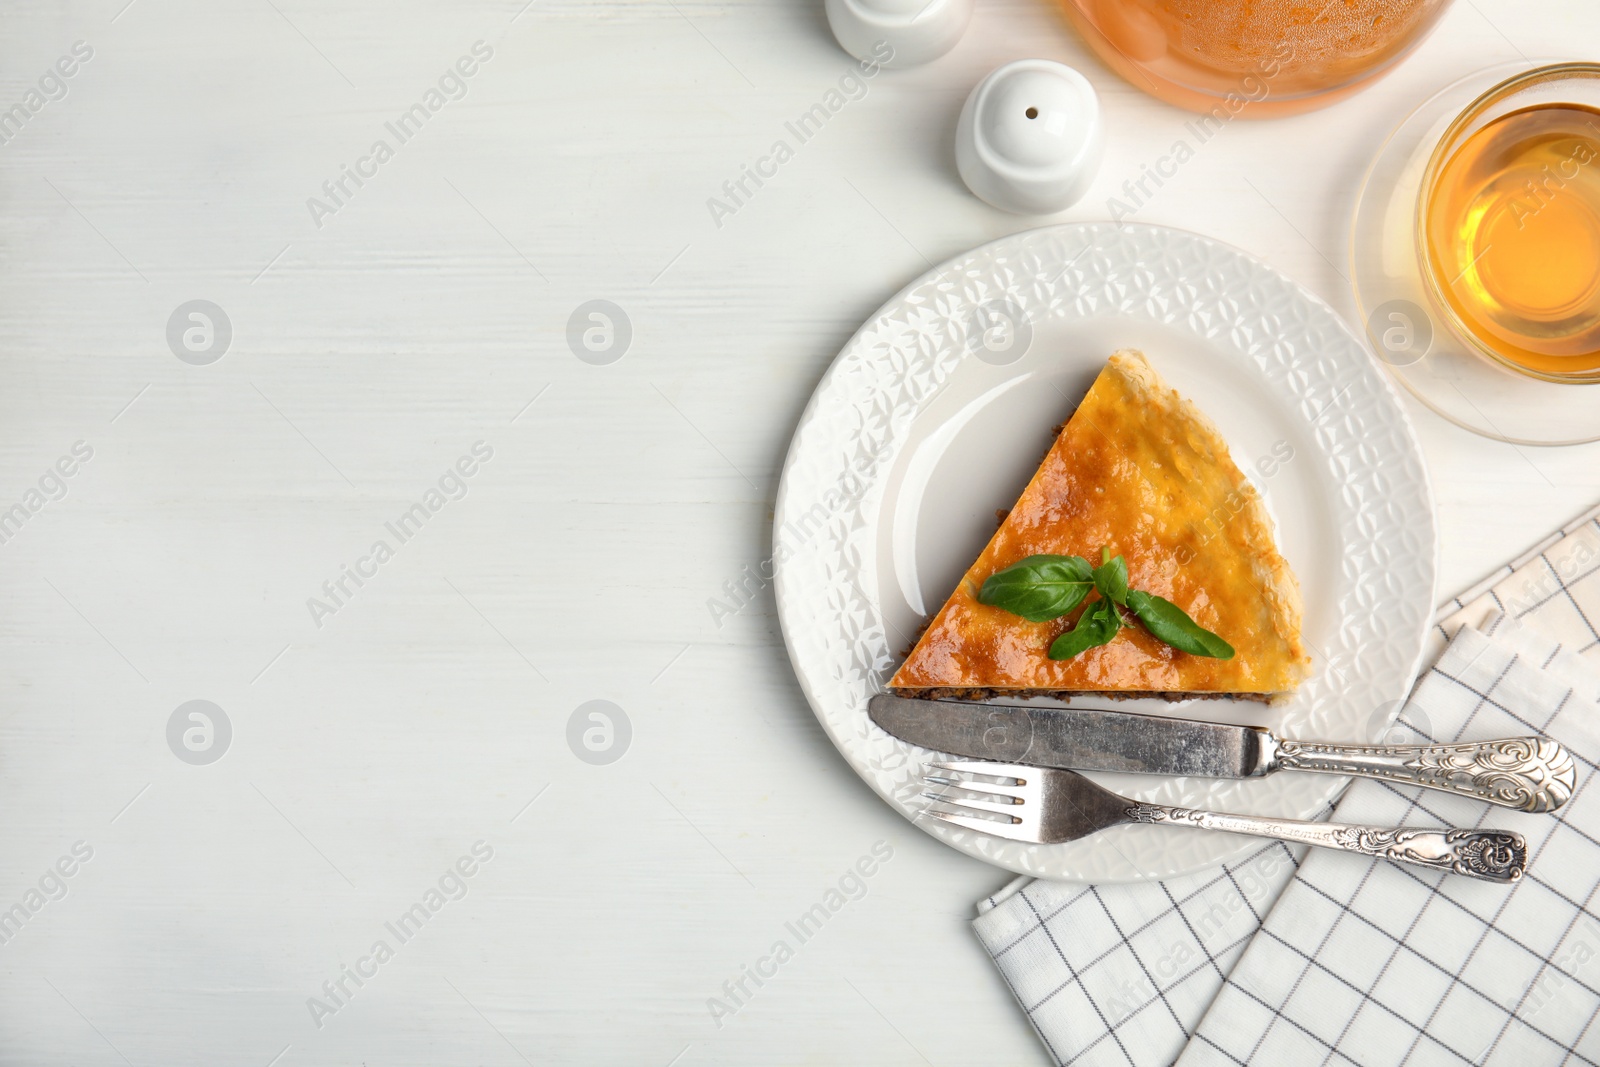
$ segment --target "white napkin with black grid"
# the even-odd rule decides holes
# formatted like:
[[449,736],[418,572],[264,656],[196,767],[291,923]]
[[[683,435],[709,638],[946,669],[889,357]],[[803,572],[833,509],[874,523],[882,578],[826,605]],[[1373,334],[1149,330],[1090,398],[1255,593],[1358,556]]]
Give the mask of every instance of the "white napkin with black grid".
[[1535,1064],[1600,1063],[1600,965],[1590,962],[1600,954],[1600,792],[1593,775],[1600,756],[1600,673],[1545,635],[1496,613],[1479,629],[1464,625],[1406,706],[1407,719],[1418,732],[1439,741],[1546,733],[1563,742],[1578,763],[1578,790],[1554,816],[1525,814],[1446,794],[1359,779],[1347,790],[1334,815],[1339,821],[1383,825],[1494,827],[1519,831],[1529,842],[1529,871],[1512,888],[1319,849],[1308,855],[1238,962],[1178,1062],[1183,1066],[1347,1061],[1369,1067],[1414,1063]]
[[1097,886],[1020,878],[980,904],[974,927],[1053,1059],[1060,1064],[1137,1066],[1169,1064],[1176,1058],[1303,855],[1304,847],[1273,842],[1220,869],[1165,881]]
[[[1537,906],[1556,860],[1541,861],[1515,890],[1459,879],[1418,913],[1438,922],[1438,903],[1489,891],[1496,906],[1519,898],[1512,915],[1572,920],[1566,943],[1551,944],[1515,995],[1471,1003],[1470,996],[1505,992],[1501,985],[1445,988],[1388,977],[1381,995],[1359,968],[1341,976],[1362,993],[1344,1009],[1349,1032],[1324,1025],[1340,1009],[1317,993],[1340,972],[1341,940],[1299,946],[1315,961],[1298,991],[1272,938],[1280,921],[1327,933],[1326,915],[1305,921],[1273,907],[1304,857],[1310,873],[1346,872],[1328,894],[1359,917],[1361,900],[1382,904],[1391,883],[1398,886],[1394,907],[1416,911],[1424,883],[1445,877],[1354,857],[1268,844],[1223,869],[1161,882],[1096,887],[1020,879],[980,904],[975,929],[1057,1063],[1080,1065],[1198,1063],[1265,1062],[1460,1062],[1461,1056],[1435,1041],[1434,1030],[1464,1009],[1475,1026],[1497,1010],[1504,1030],[1470,1051],[1539,1062],[1524,1043],[1548,1029],[1554,1061],[1600,1042],[1600,1027],[1570,1035],[1520,1019],[1534,1006],[1545,1019],[1592,1016],[1574,997],[1600,987],[1600,921],[1589,927],[1587,894]],[[1584,659],[1600,663],[1600,600],[1600,509],[1594,510],[1443,608],[1435,648],[1455,638],[1401,714],[1401,723],[1419,737],[1474,738],[1537,732],[1557,706],[1537,702],[1575,688],[1552,731],[1580,757],[1580,787],[1600,752],[1589,737],[1600,723],[1600,710],[1585,712]],[[1340,821],[1425,825],[1430,810],[1456,825],[1490,824],[1518,829],[1536,848],[1553,831],[1600,834],[1600,802],[1571,801],[1560,817],[1525,815],[1432,792],[1419,808],[1412,798],[1424,791],[1359,780],[1340,803]],[[1490,713],[1463,711],[1444,670],[1487,685],[1474,671],[1502,660],[1512,664],[1499,692],[1531,726],[1489,702]],[[1402,975],[1419,959],[1416,932],[1399,928],[1389,940]],[[1515,949],[1486,933],[1484,956],[1440,959],[1481,969]],[[1401,988],[1416,991],[1418,1005],[1435,995],[1433,1015],[1407,1000],[1385,1010],[1378,1002]],[[1366,1043],[1380,1035],[1409,1034],[1384,1058]],[[1347,935],[1364,942],[1348,959],[1366,968],[1375,942],[1359,932]],[[1457,910],[1452,938],[1470,938],[1465,911]],[[1304,878],[1284,900],[1317,899]],[[1530,648],[1548,650],[1552,656],[1528,658]],[[1600,880],[1599,856],[1587,884]],[[1369,929],[1353,916],[1346,930]],[[1265,935],[1254,936],[1269,911]]]

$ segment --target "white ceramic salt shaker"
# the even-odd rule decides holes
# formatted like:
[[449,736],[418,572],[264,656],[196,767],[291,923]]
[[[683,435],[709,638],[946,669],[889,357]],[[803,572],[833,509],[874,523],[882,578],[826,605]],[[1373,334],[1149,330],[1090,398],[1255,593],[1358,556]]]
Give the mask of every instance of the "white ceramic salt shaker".
[[975,195],[997,208],[1020,214],[1046,214],[1066,209],[1083,195],[1095,177],[1103,151],[1103,130],[1097,96],[1087,79],[1074,69],[1053,61],[1036,59],[1011,62],[992,71],[968,96],[959,119],[956,140],[957,167],[963,180]]
[[845,51],[860,60],[877,62],[885,68],[896,69],[918,66],[944,55],[959,41],[971,19],[975,0],[825,0],[825,11],[834,35]]

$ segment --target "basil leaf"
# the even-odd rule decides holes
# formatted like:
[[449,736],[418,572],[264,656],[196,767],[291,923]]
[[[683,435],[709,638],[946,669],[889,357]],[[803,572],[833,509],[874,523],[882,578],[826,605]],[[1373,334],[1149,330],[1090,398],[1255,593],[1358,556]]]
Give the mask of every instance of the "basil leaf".
[[1083,601],[1093,587],[1093,572],[1087,560],[1077,556],[1033,555],[993,574],[983,584],[977,597],[980,603],[995,606],[1033,622],[1045,622],[1069,613]]
[[1105,561],[1101,566],[1094,569],[1092,577],[1096,588],[1103,597],[1120,605],[1126,605],[1128,593],[1128,574],[1125,559],[1120,555]]
[[1235,651],[1225,640],[1195,623],[1189,615],[1169,600],[1133,589],[1127,596],[1127,605],[1154,637],[1172,647],[1192,655],[1231,660]]
[[1091,648],[1106,645],[1116,636],[1121,624],[1114,602],[1108,599],[1100,599],[1091,604],[1082,614],[1073,628],[1057,637],[1048,650],[1048,657],[1053,660],[1069,659]]

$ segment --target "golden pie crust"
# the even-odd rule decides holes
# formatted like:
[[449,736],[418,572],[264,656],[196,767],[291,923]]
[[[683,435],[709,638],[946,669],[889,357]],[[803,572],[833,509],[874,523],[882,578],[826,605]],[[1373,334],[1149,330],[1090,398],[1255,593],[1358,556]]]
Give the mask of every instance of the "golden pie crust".
[[[1309,674],[1310,662],[1301,639],[1302,605],[1297,581],[1273,541],[1271,520],[1254,485],[1243,476],[1209,418],[1170,388],[1137,350],[1125,349],[1113,354],[1071,419],[1065,424],[1028,486],[889,684],[902,695],[977,698],[995,695],[1072,694],[1271,697],[1291,691]],[[1166,598],[1234,646],[1236,656],[1225,661],[1182,653],[1156,640],[1137,624],[1124,626],[1111,643],[1055,662],[1045,652],[1055,637],[1073,625],[1081,608],[1064,618],[1038,624],[976,600],[984,579],[1033,554],[1081,555],[1098,565],[1103,545],[1126,558],[1131,587]]]

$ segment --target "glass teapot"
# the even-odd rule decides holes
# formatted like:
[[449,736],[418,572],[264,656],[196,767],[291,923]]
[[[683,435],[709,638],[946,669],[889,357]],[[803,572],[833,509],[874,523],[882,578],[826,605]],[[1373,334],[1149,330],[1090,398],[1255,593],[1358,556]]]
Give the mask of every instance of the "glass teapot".
[[1451,0],[1057,0],[1074,26],[1104,61],[1131,83],[1158,98],[1188,110],[1214,113],[1219,118],[1281,116],[1325,106],[1356,92],[1389,70],[1428,34]]

